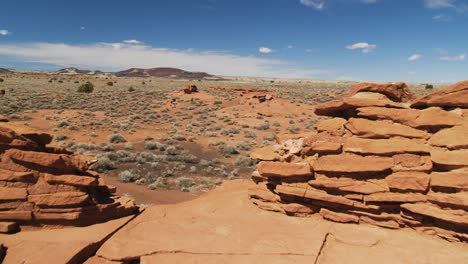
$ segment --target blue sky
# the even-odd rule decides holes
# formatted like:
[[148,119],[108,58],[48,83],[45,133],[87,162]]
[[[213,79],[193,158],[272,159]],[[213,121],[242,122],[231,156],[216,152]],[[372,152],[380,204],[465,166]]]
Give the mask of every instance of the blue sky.
[[58,0],[4,0],[0,5],[0,67],[28,69],[54,69],[71,66],[89,69],[120,70],[132,67],[152,68],[168,66],[223,75],[245,75],[250,76],[387,81],[403,80],[407,81],[452,82],[468,78],[468,0],[173,0],[169,1],[149,0],[93,0],[68,1]]

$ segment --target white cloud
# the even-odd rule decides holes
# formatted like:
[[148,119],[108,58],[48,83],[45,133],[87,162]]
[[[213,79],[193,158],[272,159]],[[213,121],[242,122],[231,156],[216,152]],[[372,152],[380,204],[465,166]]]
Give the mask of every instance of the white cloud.
[[81,30],[85,30],[86,29],[85,26],[81,26],[80,29]]
[[438,15],[434,15],[432,18],[433,20],[438,21],[450,21],[451,19],[452,18],[448,15],[444,14],[436,14]]
[[287,61],[260,58],[253,56],[241,56],[225,52],[209,51],[193,51],[154,47],[147,45],[116,43],[98,43],[83,45],[74,45],[59,43],[18,43],[16,44],[0,44],[0,55],[7,56],[13,61],[28,63],[39,63],[64,67],[76,67],[90,69],[97,69],[110,71],[131,68],[175,67],[191,71],[203,71],[217,75],[296,78],[312,78],[330,74],[330,71],[315,69],[299,69]]
[[377,45],[373,44],[370,44],[366,42],[361,42],[346,46],[347,49],[354,50],[358,49],[362,50],[362,53],[368,53],[372,51],[377,48]]
[[424,5],[428,8],[432,9],[451,8],[455,7],[454,0],[424,0]]
[[316,48],[309,48],[305,49],[305,52],[310,53],[315,52],[319,52],[320,50]]
[[466,57],[466,55],[464,54],[459,54],[461,55],[451,56],[446,56],[440,57],[440,60],[445,61],[464,61]]
[[272,53],[273,51],[273,50],[267,47],[260,47],[259,50],[260,53],[269,54],[267,53]]
[[143,42],[133,39],[129,39],[131,40],[124,40],[123,43],[128,44],[136,44],[134,45],[138,44],[142,44]]
[[[326,4],[333,0],[300,0],[300,3],[306,6],[313,8],[317,10],[323,10],[326,8]],[[366,4],[373,4],[378,2],[381,0],[352,0],[355,2],[360,2]]]
[[420,59],[421,59],[422,55],[420,54],[415,54],[411,55],[408,59],[408,61],[416,61]]
[[291,44],[286,47],[289,49],[293,49],[294,47],[295,46]]
[[451,9],[460,13],[464,13],[464,12],[468,11],[468,3],[466,3],[466,0],[424,0],[424,4],[426,8],[433,9]]
[[0,29],[0,35],[5,36],[11,34],[11,32],[5,29]]
[[317,0],[300,0],[300,3],[306,6],[311,7],[318,10],[323,10],[325,7],[325,1]]

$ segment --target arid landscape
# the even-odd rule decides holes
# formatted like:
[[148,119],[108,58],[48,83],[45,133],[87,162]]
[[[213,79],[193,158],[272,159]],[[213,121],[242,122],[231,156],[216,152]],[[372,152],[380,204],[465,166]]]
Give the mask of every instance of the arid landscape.
[[[386,257],[390,263],[460,263],[467,258],[466,168],[467,82],[443,85],[394,83],[384,84],[329,81],[220,77],[202,74],[199,79],[190,79],[194,74],[160,76],[157,69],[146,71],[159,76],[130,77],[118,77],[113,73],[97,73],[73,69],[65,69],[55,72],[24,72],[5,70],[1,73],[1,128],[0,228],[1,255],[4,263],[43,263],[52,252],[60,252],[55,263],[254,263],[266,258],[272,263],[362,263],[364,255],[369,264]],[[415,260],[413,251],[419,251],[425,257]],[[90,84],[93,91],[82,92]]]
[[468,264],[468,38],[464,37],[468,24],[468,0],[177,0],[103,1],[17,0],[0,3],[0,264],[414,264]]

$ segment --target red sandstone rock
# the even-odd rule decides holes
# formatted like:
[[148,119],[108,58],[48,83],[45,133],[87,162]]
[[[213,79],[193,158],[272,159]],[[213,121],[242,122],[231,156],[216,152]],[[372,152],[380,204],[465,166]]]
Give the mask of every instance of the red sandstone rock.
[[301,163],[293,164],[295,163],[275,162],[260,162],[257,166],[258,171],[262,177],[275,178],[303,177],[311,177],[313,174],[309,164],[305,163]]
[[449,194],[443,193],[439,193],[435,192],[433,193],[429,193],[428,196],[428,200],[434,204],[438,204],[442,206],[446,206],[451,207],[457,209],[462,209],[467,210],[468,208],[468,192],[462,192]]
[[431,145],[439,147],[444,147],[455,150],[457,149],[468,148],[468,126],[457,126],[442,130],[433,135],[428,141]]
[[273,202],[277,201],[276,195],[268,189],[265,183],[259,183],[253,187],[249,188],[248,192],[250,197],[253,198],[262,200],[267,201]]
[[92,177],[85,176],[71,175],[61,175],[57,176],[50,174],[43,174],[43,176],[47,183],[52,184],[61,184],[75,186],[83,186],[81,187],[95,186],[98,184],[98,180],[96,178]]
[[363,194],[370,194],[380,192],[385,192],[389,190],[385,183],[385,182],[379,184],[371,182],[365,181],[360,181],[349,178],[323,178],[319,179],[313,180],[307,182],[312,186],[319,189],[331,189],[345,192],[349,192]]
[[333,119],[324,120],[318,123],[314,126],[317,131],[320,132],[326,131],[329,132],[333,132],[344,129],[344,125],[347,123],[346,119],[340,118],[331,118]]
[[431,135],[424,131],[416,129],[403,125],[386,121],[373,121],[365,119],[351,118],[348,122],[345,127],[353,133],[354,135],[366,138],[388,138],[395,137],[418,138],[427,138]]
[[34,173],[30,172],[18,172],[1,169],[0,170],[0,181],[22,182],[35,182],[37,178],[37,177]]
[[314,171],[327,172],[357,173],[364,172],[383,172],[388,170],[393,167],[393,159],[384,157],[372,156],[366,156],[366,157],[354,155],[346,154],[340,155],[333,155],[323,156],[319,158],[314,166]]
[[334,212],[324,208],[320,209],[320,215],[325,219],[336,222],[341,223],[357,223],[359,222],[359,218],[358,216],[342,213]]
[[26,200],[27,198],[27,189],[25,188],[16,188],[0,187],[0,201],[9,201],[22,200]]
[[419,214],[425,216],[431,217],[452,224],[466,228],[468,227],[468,213],[458,210],[457,211],[453,210],[444,210],[436,207],[432,205],[419,203],[417,204],[402,204],[401,207],[413,213]]
[[451,151],[446,151],[439,149],[433,149],[431,152],[431,158],[434,163],[442,165],[460,167],[464,166],[468,166],[468,149],[457,150]]
[[77,158],[62,154],[53,154],[31,151],[25,151],[14,149],[9,149],[3,154],[0,165],[1,167],[16,171],[32,171],[34,170],[42,172],[49,172],[55,174],[73,174],[86,169],[86,163]]
[[431,179],[431,187],[433,188],[452,189],[458,191],[468,191],[468,170],[455,170],[457,171],[443,172],[434,172],[430,175]]
[[385,95],[392,100],[398,102],[406,102],[412,99],[413,96],[407,84],[402,82],[395,83],[386,83],[382,84],[376,83],[359,83],[352,86],[351,92],[351,96],[357,93],[362,92],[373,92],[380,93]]
[[424,108],[429,106],[452,107],[457,107],[468,108],[468,81],[464,81],[452,85],[444,89],[435,92],[427,96],[420,98],[416,100],[412,103],[411,107],[416,108]]
[[385,108],[383,107],[363,107],[356,110],[358,112],[358,116],[378,120],[391,120],[397,123],[401,123],[401,124],[416,128],[434,128],[449,127],[461,124],[463,122],[463,118],[459,115],[451,112],[446,111],[440,108],[434,107],[422,110],[410,109]]
[[89,201],[89,195],[85,193],[77,192],[65,192],[61,193],[50,194],[32,195],[28,195],[28,201],[33,203],[39,206],[54,207],[70,207],[83,205]]
[[17,232],[19,230],[19,226],[14,222],[0,222],[0,233],[10,233]]
[[184,90],[184,93],[189,94],[195,93],[198,92],[198,89],[196,85],[188,85],[184,88],[183,92]]
[[288,204],[281,204],[281,206],[286,213],[289,214],[296,216],[307,216],[318,212],[320,210],[316,207],[308,205],[310,206],[294,203],[290,203]]
[[279,161],[281,157],[280,156],[276,151],[278,148],[274,146],[269,146],[265,147],[256,149],[250,154],[250,158],[254,160],[269,161]]
[[31,211],[0,211],[0,221],[15,221],[30,222],[32,219],[32,215]]
[[348,116],[348,111],[353,111],[357,108],[364,107],[377,107],[400,108],[404,108],[403,104],[393,102],[387,98],[363,98],[358,96],[353,98],[354,97],[345,98],[341,100],[337,100],[321,104],[315,106],[315,114],[319,115],[334,116],[340,117],[344,116]]
[[364,197],[364,201],[367,202],[379,202],[400,203],[406,203],[423,202],[427,201],[427,197],[425,195],[418,193],[394,193],[389,192],[385,193],[375,193]]
[[386,181],[391,191],[396,190],[396,191],[417,192],[423,192],[423,193],[427,191],[429,187],[430,177],[429,175],[424,173],[410,172],[398,172],[400,173],[395,173],[387,177],[386,176]]
[[368,139],[355,137],[351,137],[346,139],[343,149],[346,152],[368,155],[391,155],[405,153],[430,153],[430,148],[421,142],[420,141],[403,138],[377,139]]
[[394,166],[392,169],[393,172],[430,172],[433,166],[432,161],[430,156],[421,156],[413,154],[400,154],[393,156],[394,162]]

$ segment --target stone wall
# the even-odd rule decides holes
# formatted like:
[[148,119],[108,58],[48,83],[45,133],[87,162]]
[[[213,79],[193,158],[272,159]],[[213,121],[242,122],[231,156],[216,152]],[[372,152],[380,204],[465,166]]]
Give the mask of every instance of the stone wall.
[[0,125],[0,231],[7,232],[14,231],[16,223],[27,225],[49,224],[70,225],[88,225],[133,214],[138,211],[133,201],[128,198],[114,196],[115,187],[106,185],[96,172],[87,170],[90,161],[89,157],[73,155],[66,150],[47,146],[52,140],[51,135],[38,133],[26,128],[10,129],[8,124],[3,121]]
[[468,241],[468,80],[415,100],[405,83],[376,84],[366,83],[354,85],[349,97],[316,106],[315,114],[333,117],[316,124],[316,132],[299,135],[281,136],[277,145],[255,150],[250,157],[260,161],[252,178],[258,184],[249,191],[253,203],[261,208],[294,216],[306,217],[317,215],[327,220],[344,223],[367,224],[394,229],[409,227],[425,233],[437,235],[451,241]]

